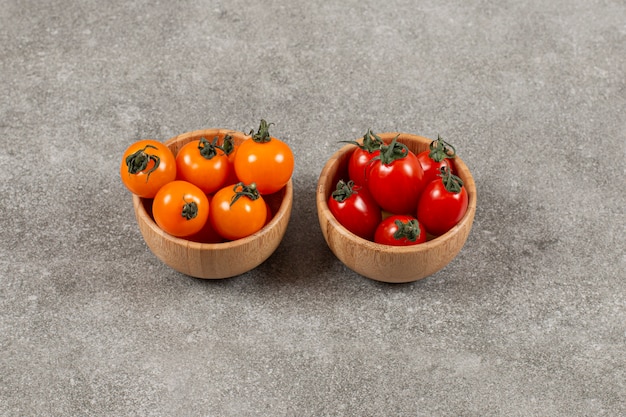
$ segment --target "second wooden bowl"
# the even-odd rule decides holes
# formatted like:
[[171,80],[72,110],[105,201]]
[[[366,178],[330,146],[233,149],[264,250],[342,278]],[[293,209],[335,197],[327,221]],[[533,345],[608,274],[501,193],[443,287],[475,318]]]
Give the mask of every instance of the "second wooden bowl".
[[[402,283],[415,281],[431,275],[443,268],[456,257],[464,245],[471,229],[476,209],[476,187],[470,171],[461,158],[455,157],[454,164],[458,175],[464,182],[469,198],[469,205],[466,213],[459,223],[446,233],[419,245],[400,247],[383,245],[363,239],[350,232],[338,222],[329,210],[327,202],[339,179],[347,180],[347,162],[356,145],[346,145],[337,151],[326,163],[320,175],[317,187],[316,201],[319,221],[326,242],[337,258],[354,271],[373,280],[392,283]],[[419,136],[404,133],[400,133],[397,139],[415,153],[427,150],[432,140]],[[379,135],[387,144],[399,133],[384,133]]]
[[[260,231],[248,237],[223,243],[199,243],[169,235],[159,228],[151,215],[152,200],[133,196],[133,202],[137,223],[147,245],[160,260],[177,271],[197,278],[214,279],[233,277],[254,269],[267,259],[276,249],[284,236],[290,217],[293,199],[293,187],[291,179],[287,185],[274,194],[264,196],[274,214],[272,220]],[[204,137],[211,142],[216,135],[221,139],[228,133],[232,136],[237,145],[250,137],[243,133],[224,129],[207,129],[181,134],[164,142],[175,154],[187,143]]]

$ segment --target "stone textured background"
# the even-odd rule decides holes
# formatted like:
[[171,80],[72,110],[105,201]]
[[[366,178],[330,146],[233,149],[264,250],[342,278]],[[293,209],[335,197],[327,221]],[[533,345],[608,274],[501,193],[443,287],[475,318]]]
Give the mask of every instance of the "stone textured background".
[[[626,414],[625,178],[626,136],[626,4],[620,0],[444,1],[375,0],[310,2],[304,0],[162,1],[1,0],[0,13],[0,416],[83,416],[616,416]],[[275,123],[272,133],[291,144],[296,156],[294,213],[284,240],[273,256],[255,270],[229,280],[205,281],[184,276],[163,265],[146,247],[135,223],[130,196],[120,182],[118,168],[124,148],[142,137],[163,140],[187,131],[215,127],[249,131],[263,118]],[[424,280],[406,285],[388,285],[365,279],[341,265],[325,244],[316,218],[315,186],[323,164],[340,146],[339,141],[359,138],[369,127],[378,132],[401,131],[450,140],[473,172],[479,192],[475,225],[463,251],[447,268]]]

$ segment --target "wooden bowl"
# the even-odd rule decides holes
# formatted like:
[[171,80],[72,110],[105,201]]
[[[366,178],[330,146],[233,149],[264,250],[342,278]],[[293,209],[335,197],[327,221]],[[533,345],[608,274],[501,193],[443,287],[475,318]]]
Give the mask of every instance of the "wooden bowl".
[[[172,268],[184,274],[198,278],[215,279],[233,277],[254,269],[268,258],[279,245],[285,233],[290,217],[293,198],[293,187],[291,179],[287,185],[274,194],[264,196],[274,215],[272,219],[263,229],[252,235],[238,240],[221,243],[199,243],[169,235],[157,226],[151,214],[152,200],[133,196],[133,202],[137,223],[148,247],[160,260]],[[165,144],[176,154],[186,143],[204,137],[211,142],[217,134],[221,140],[226,134],[230,134],[238,145],[249,137],[245,133],[224,129],[208,129],[185,133],[167,140]]]
[[[337,221],[330,211],[327,202],[339,179],[348,179],[347,162],[356,145],[346,145],[337,151],[326,163],[319,177],[316,199],[319,222],[326,242],[337,258],[354,271],[373,280],[391,283],[403,283],[415,281],[426,277],[442,269],[459,253],[465,242],[471,229],[476,209],[476,187],[470,171],[458,156],[454,160],[457,174],[464,182],[469,198],[469,205],[466,213],[459,223],[445,234],[418,245],[403,247],[382,245],[359,237],[350,232]],[[432,140],[411,134],[401,133],[397,139],[415,153],[427,150]],[[384,133],[379,135],[387,144],[399,133]]]

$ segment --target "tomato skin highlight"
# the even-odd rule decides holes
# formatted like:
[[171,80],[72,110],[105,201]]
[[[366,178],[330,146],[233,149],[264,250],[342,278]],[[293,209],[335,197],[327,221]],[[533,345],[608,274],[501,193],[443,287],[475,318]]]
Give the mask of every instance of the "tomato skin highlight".
[[[139,197],[146,198],[153,198],[162,186],[176,179],[176,163],[174,155],[170,149],[164,144],[155,140],[149,139],[144,139],[131,144],[124,152],[120,167],[120,176],[123,183],[128,190]],[[145,164],[144,168],[135,172],[140,162]]]
[[269,142],[258,143],[253,140],[248,139],[241,143],[238,148],[234,160],[234,167],[237,178],[242,182],[249,184],[253,182],[257,183],[257,188],[261,194],[270,194],[278,191],[287,184],[292,175],[294,167],[294,156],[289,146],[284,142],[272,137]]
[[[408,215],[391,215],[383,220],[376,229],[374,240],[376,243],[394,246],[407,246],[416,245],[425,242],[427,239],[427,234],[424,227],[414,216]],[[415,237],[415,240],[411,240],[407,235],[400,233],[400,237],[396,235],[401,231],[401,225],[409,223],[409,222],[413,222],[414,226],[417,230],[410,229],[413,231],[419,233],[419,235]]]
[[225,239],[230,240],[235,240],[246,237],[262,229],[268,220],[267,205],[260,194],[255,200],[243,195],[233,201],[242,185],[241,183],[224,187],[214,194],[209,215],[209,220],[214,230]]
[[[373,239],[376,228],[382,219],[382,213],[380,208],[365,186],[354,185],[349,187],[354,191],[342,201],[340,201],[332,195],[329,197],[328,206],[335,219],[352,233],[364,239],[371,240]],[[339,181],[338,187],[345,182]]]
[[[202,190],[196,186],[186,181],[176,180],[168,183],[161,188],[154,197],[152,208],[153,217],[159,227],[169,234],[178,237],[186,237],[194,234],[200,231],[207,221],[209,214],[209,200]],[[195,206],[196,212],[185,217],[185,210],[190,204]]]
[[424,186],[424,173],[422,168],[414,153],[409,151],[404,158],[393,161],[387,165],[378,160],[374,160],[371,164],[367,172],[367,186],[375,200],[383,210],[396,214],[413,214],[417,206],[418,200]]
[[429,183],[424,190],[419,201],[416,213],[419,220],[424,226],[429,233],[435,236],[439,236],[451,229],[461,220],[467,210],[469,199],[465,187],[461,187],[460,192],[456,193],[447,190],[441,177]]

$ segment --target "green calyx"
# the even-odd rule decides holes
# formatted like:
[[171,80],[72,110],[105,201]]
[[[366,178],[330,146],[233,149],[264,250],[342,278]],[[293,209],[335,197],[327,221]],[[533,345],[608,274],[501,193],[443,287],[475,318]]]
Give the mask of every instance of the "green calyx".
[[212,142],[209,142],[206,138],[202,137],[199,142],[198,146],[201,156],[208,160],[210,160],[217,155],[217,149],[224,151],[223,147],[217,145],[218,137],[216,135]]
[[397,240],[404,238],[412,242],[414,242],[419,238],[421,233],[418,220],[414,219],[409,220],[405,223],[398,219],[394,222],[399,229],[394,233],[393,237]]
[[269,123],[263,119],[261,119],[260,125],[257,132],[255,134],[254,130],[251,130],[250,133],[252,140],[258,143],[265,143],[271,141],[271,137],[269,133],[269,126],[274,123]]
[[231,207],[240,197],[244,196],[254,201],[260,198],[260,194],[256,186],[256,183],[251,183],[250,185],[246,185],[242,182],[239,182],[232,188],[235,193],[232,198],[230,205]]
[[407,146],[401,143],[397,142],[398,135],[387,145],[383,144],[380,148],[380,154],[373,158],[372,161],[378,159],[383,165],[388,165],[397,160],[404,158],[409,154],[409,150]]
[[150,161],[154,161],[154,165],[147,173],[146,182],[148,181],[151,173],[158,169],[160,162],[160,156],[150,154],[145,151],[149,148],[158,149],[152,145],[147,145],[143,148],[138,150],[134,153],[126,157],[125,162],[127,166],[129,174],[138,174],[146,169]]
[[438,174],[442,179],[445,188],[448,192],[455,193],[460,193],[463,186],[463,182],[461,178],[453,174],[448,166],[443,166],[440,170],[440,174]]
[[429,156],[433,161],[440,162],[446,158],[455,158],[456,154],[455,148],[450,144],[443,140],[439,134],[437,140],[431,142],[429,146],[430,151]]
[[183,197],[183,201],[185,201],[185,205],[184,203],[181,213],[181,216],[185,218],[187,220],[191,220],[193,219],[197,216],[198,212],[198,207],[196,202],[187,202]]
[[226,134],[223,141],[221,148],[227,156],[228,155],[229,155],[235,150],[235,146],[234,141],[232,136],[228,134]]
[[336,187],[336,190],[333,191],[331,195],[333,199],[334,199],[338,202],[343,202],[349,198],[352,194],[358,194],[358,186],[355,187],[354,182],[350,180],[347,183],[343,180],[339,180]]
[[340,142],[353,144],[357,146],[361,149],[371,153],[375,151],[380,149],[384,142],[380,137],[371,131],[369,128],[363,137],[362,144],[357,141],[340,141]]

